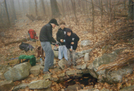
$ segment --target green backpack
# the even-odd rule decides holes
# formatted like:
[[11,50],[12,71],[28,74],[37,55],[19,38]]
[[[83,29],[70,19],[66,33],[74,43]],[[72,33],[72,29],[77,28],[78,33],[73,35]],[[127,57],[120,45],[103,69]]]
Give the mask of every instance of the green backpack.
[[20,55],[19,58],[19,63],[26,62],[30,62],[31,66],[35,66],[36,64],[36,57],[33,55],[30,56],[26,55]]

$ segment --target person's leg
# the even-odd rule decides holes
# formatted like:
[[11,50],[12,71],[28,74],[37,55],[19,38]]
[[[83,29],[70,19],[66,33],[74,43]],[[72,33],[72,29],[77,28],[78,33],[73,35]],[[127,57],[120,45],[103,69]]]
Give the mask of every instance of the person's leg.
[[58,58],[60,61],[63,57],[63,46],[59,46],[59,49]]
[[72,62],[75,67],[76,64],[76,54],[75,56],[76,53],[74,49],[72,52]]
[[68,61],[67,49],[65,45],[63,47],[64,58]]
[[67,50],[68,59],[67,64],[69,67],[71,64],[71,52],[68,48]]
[[50,66],[53,65],[54,55],[53,50],[52,50],[50,42],[41,42],[41,45],[45,53],[45,59],[44,68],[43,72],[47,72],[48,71]]

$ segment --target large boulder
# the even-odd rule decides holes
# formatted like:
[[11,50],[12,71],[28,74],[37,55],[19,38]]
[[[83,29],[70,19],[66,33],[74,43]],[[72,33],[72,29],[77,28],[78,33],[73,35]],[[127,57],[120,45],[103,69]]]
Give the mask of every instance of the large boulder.
[[83,47],[88,46],[93,44],[91,40],[84,40],[82,41],[81,42],[81,46]]
[[100,80],[98,81],[106,81],[110,83],[118,82],[122,82],[122,79],[125,75],[130,74],[131,74],[133,70],[132,71],[133,66],[129,66],[123,67],[117,70],[111,71],[106,70],[108,69],[99,70],[98,72],[98,69],[101,65],[106,64],[108,64],[115,61],[118,57],[118,54],[123,50],[125,49],[118,49],[113,52],[109,54],[105,54],[100,57],[95,59],[87,68],[89,69],[89,73],[94,77],[98,79]]
[[4,74],[4,78],[5,76],[6,80],[13,80],[14,81],[21,80],[29,76],[29,73],[31,66],[29,62],[24,62],[26,63],[22,63],[15,66],[6,72]]
[[34,81],[29,84],[29,89],[42,89],[49,88],[50,87],[52,82],[47,80],[37,80],[39,81]]

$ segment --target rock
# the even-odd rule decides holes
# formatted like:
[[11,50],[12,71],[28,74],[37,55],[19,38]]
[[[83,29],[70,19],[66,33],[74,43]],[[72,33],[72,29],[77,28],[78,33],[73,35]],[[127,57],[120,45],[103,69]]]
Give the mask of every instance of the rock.
[[70,71],[66,71],[66,75],[68,75],[68,76],[76,74],[76,71],[74,70],[68,70]]
[[87,46],[92,45],[92,41],[88,40],[85,40],[81,41],[81,46],[83,47]]
[[82,74],[84,72],[81,70],[77,70],[76,69],[75,74]]
[[54,66],[57,62],[54,58]]
[[81,65],[76,66],[77,69],[83,69],[81,70],[86,69],[86,63]]
[[91,64],[86,68],[90,69],[93,69],[93,63],[89,63]]
[[83,74],[88,74],[89,72],[89,70],[88,69],[84,69],[82,70]]
[[40,69],[43,70],[44,68],[45,67],[40,65]]
[[51,74],[45,74],[43,77],[44,80],[49,79],[51,79]]
[[0,91],[10,91],[13,86],[14,86],[13,81],[1,81],[0,84]]
[[96,73],[93,69],[89,69],[89,73],[95,78],[98,78],[98,75]]
[[6,72],[4,74],[4,78],[5,76],[6,80],[13,80],[14,81],[21,80],[29,76],[29,72],[31,67],[31,64],[28,62],[24,62],[26,63],[22,63],[15,66]]
[[99,91],[111,91],[109,89],[103,88],[103,89]]
[[86,62],[90,61],[89,60],[89,53],[85,53],[84,60]]
[[57,82],[59,79],[58,77],[51,77],[51,81]]
[[114,52],[110,53],[112,54],[105,54],[101,57],[97,58],[93,61],[93,66],[95,70],[98,70],[98,67],[103,64],[109,64],[109,63],[114,61],[117,57],[117,54]]
[[83,60],[80,59],[75,62],[78,63],[79,63]]
[[118,91],[133,91],[134,89],[134,85],[131,86],[127,87],[126,87]]
[[99,89],[94,89],[96,90],[92,90],[95,91],[99,91]]
[[33,91],[54,91],[50,88],[46,88],[48,89],[37,90],[39,89]]
[[14,87],[13,91],[19,91],[19,89],[24,89],[29,85],[27,84],[21,84],[19,85]]
[[0,80],[4,80],[5,79],[4,75],[5,74],[0,72]]
[[57,58],[58,58],[58,51],[54,51],[54,57]]
[[38,76],[40,73],[41,68],[40,65],[35,66],[31,67],[30,72],[32,74],[35,76]]
[[50,87],[52,82],[47,80],[37,80],[39,81],[35,81],[31,82],[28,86],[29,86],[29,89],[40,89],[49,88]]
[[77,89],[75,88],[81,89],[81,87],[77,84],[69,86],[68,85],[67,89],[64,90],[66,91],[77,91]]
[[133,66],[128,66],[126,67],[121,68],[117,70],[115,70],[113,71],[108,73],[106,79],[107,77],[107,81],[111,83],[116,82],[122,82],[122,79],[125,75],[130,74],[133,72]]
[[61,73],[57,75],[59,76],[58,77],[62,78],[63,77],[65,76],[65,73]]
[[64,69],[66,64],[67,64],[67,61],[64,59],[63,59],[59,61],[58,64],[61,68],[62,69]]

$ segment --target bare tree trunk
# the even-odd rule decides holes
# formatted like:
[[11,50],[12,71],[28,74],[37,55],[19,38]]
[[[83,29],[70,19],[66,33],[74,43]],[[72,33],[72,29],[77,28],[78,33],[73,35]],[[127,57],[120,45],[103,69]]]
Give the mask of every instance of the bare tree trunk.
[[11,24],[9,16],[9,14],[7,6],[6,0],[4,0],[5,7],[7,16],[8,22],[9,27]]
[[50,0],[52,12],[52,17],[55,18],[61,15],[59,11],[59,9],[57,5],[57,1],[55,0]]
[[63,0],[62,0],[62,4],[63,16],[65,16],[65,13],[64,4]]
[[102,0],[100,0],[101,13],[101,27],[103,27],[103,4]]
[[72,6],[75,18],[76,22],[76,26],[78,24],[78,20],[76,14],[76,4],[74,0],[74,2],[71,0],[72,4]]
[[13,14],[15,21],[17,19],[16,17],[15,6],[14,8],[15,4],[14,6],[14,0],[12,0],[12,4]]
[[36,17],[38,17],[38,13],[37,6],[37,2],[38,1],[34,0],[35,2],[35,11]]
[[41,0],[43,10],[44,16],[45,14],[45,6],[43,0]]
[[131,0],[129,0],[129,6],[128,17],[129,19],[134,20],[134,2]]
[[110,23],[112,20],[112,9],[111,4],[111,0],[109,0],[109,9],[110,19]]
[[94,20],[95,22],[94,15],[94,4],[93,0],[91,0],[92,2],[92,25],[93,35],[94,33]]

